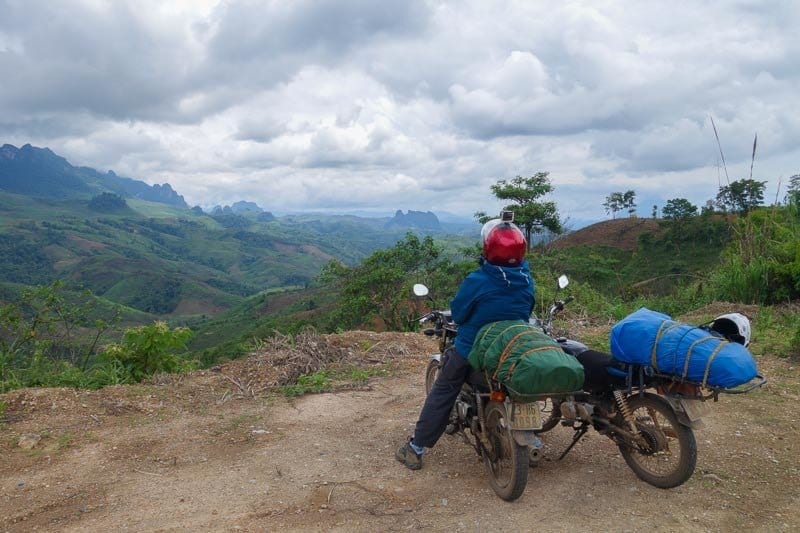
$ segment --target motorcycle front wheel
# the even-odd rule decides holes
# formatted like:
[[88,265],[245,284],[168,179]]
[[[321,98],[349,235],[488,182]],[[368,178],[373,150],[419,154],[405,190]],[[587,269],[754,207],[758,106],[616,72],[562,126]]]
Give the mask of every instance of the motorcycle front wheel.
[[488,402],[485,413],[486,424],[485,428],[486,436],[492,445],[492,450],[483,449],[483,460],[489,474],[490,484],[495,493],[502,499],[506,501],[513,501],[520,497],[524,491],[527,482],[528,468],[528,447],[519,445],[513,437],[507,420],[505,404],[496,402]]
[[633,415],[637,429],[642,437],[642,443],[620,443],[619,447],[621,454],[628,465],[640,479],[656,487],[663,488],[671,488],[679,486],[691,477],[696,466],[697,452],[696,440],[692,431],[689,427],[680,424],[674,411],[668,402],[657,395],[647,394],[628,398],[628,403]]
[[441,367],[441,363],[435,360],[431,360],[428,365],[426,369],[425,380],[425,388],[426,396],[429,394],[437,377]]

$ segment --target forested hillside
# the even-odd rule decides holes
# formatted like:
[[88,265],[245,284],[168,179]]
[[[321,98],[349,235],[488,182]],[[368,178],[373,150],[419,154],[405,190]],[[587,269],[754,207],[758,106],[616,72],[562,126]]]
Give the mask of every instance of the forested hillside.
[[[19,284],[40,284],[63,278],[90,289],[97,295],[141,311],[161,315],[214,314],[263,289],[304,287],[315,277],[323,264],[335,257],[347,263],[356,261],[378,247],[390,245],[402,235],[402,231],[371,230],[367,223],[336,221],[282,221],[262,222],[237,215],[206,216],[187,210],[173,210],[167,215],[148,216],[149,205],[142,201],[129,200],[127,209],[94,211],[89,202],[35,198],[0,193],[0,225],[0,270],[2,282]],[[172,208],[158,207],[162,212]]]
[[[193,350],[217,348],[203,359],[211,364],[221,352],[231,358],[241,352],[241,341],[257,332],[269,335],[274,325],[294,330],[300,322],[291,313],[312,310],[330,299],[323,287],[319,298],[305,295],[320,292],[315,280],[324,266],[333,260],[352,266],[376,250],[393,245],[418,223],[410,211],[406,225],[401,218],[371,219],[349,216],[311,214],[276,217],[252,202],[242,201],[205,212],[199,207],[190,208],[168,184],[150,186],[143,182],[72,165],[46,148],[3,146],[0,150],[0,310],[0,381],[7,381],[9,369],[25,367],[38,350],[54,357],[39,373],[60,372],[63,363],[87,368],[94,362],[103,343],[122,338],[124,328],[149,327],[156,320],[169,321],[171,327],[188,326],[202,333],[194,336]],[[428,232],[443,237],[448,234],[432,213],[427,213]],[[237,326],[235,320],[212,320],[226,310],[244,317]],[[473,239],[450,236],[446,240],[451,251]],[[274,317],[290,314],[289,322]],[[233,343],[232,353],[225,350]]]
[[[392,245],[417,223],[409,212],[409,222],[340,216],[308,215],[277,218],[252,202],[240,201],[205,213],[199,206],[190,210],[181,196],[167,184],[150,186],[144,182],[82,167],[76,167],[48,149],[26,145],[20,148],[7,144],[0,147],[0,284],[7,294],[19,293],[19,286],[45,284],[60,280],[90,290],[97,296],[144,313],[173,317],[212,316],[263,290],[285,290],[305,287],[319,274],[321,267],[333,258],[352,265],[376,249]],[[446,232],[432,213],[431,231]]]

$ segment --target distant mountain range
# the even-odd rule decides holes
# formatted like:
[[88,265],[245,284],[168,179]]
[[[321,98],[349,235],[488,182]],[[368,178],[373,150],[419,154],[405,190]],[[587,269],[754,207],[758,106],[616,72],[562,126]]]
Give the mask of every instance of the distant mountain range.
[[76,167],[50,149],[6,144],[0,148],[0,303],[11,299],[21,286],[44,284],[60,278],[92,290],[98,296],[138,312],[176,317],[212,316],[263,290],[293,290],[313,283],[321,268],[332,258],[352,265],[378,248],[390,247],[410,231],[443,236],[451,254],[474,238],[460,229],[443,227],[433,213],[398,211],[393,218],[367,218],[339,215],[309,214],[276,217],[253,202],[239,201],[229,206],[217,206],[208,212],[198,207],[189,208],[184,200],[169,184],[154,185],[85,167]]
[[441,230],[441,225],[436,215],[430,211],[424,212],[410,210],[405,215],[401,210],[397,210],[394,216],[386,225],[388,227],[406,227],[423,229],[428,230]]
[[[26,144],[20,148],[5,143],[0,149],[0,191],[34,197],[60,199],[90,199],[103,193],[112,193],[124,198],[131,198],[164,204],[180,208],[189,208],[183,197],[174,190],[169,183],[150,185],[140,180],[119,176],[113,171],[102,173],[92,168],[74,166],[48,148],[41,148]],[[392,218],[378,218],[385,228],[393,230],[404,228],[425,231],[448,231],[461,234],[477,232],[475,224],[448,219],[448,224],[442,224],[434,213],[409,210],[406,214],[398,209]],[[216,206],[208,211],[209,215],[220,217],[241,216],[254,219],[260,222],[268,222],[276,218],[273,214],[250,201],[238,201],[229,206]],[[194,207],[193,211],[197,214],[205,212],[199,207]]]
[[189,208],[183,198],[168,183],[151,185],[139,180],[119,176],[112,171],[101,173],[94,169],[86,167],[74,167],[64,158],[56,154],[47,148],[38,148],[27,144],[19,148],[5,143],[0,149],[0,190],[21,195],[63,199],[86,198],[106,192],[116,194],[120,196],[156,202],[179,207]]

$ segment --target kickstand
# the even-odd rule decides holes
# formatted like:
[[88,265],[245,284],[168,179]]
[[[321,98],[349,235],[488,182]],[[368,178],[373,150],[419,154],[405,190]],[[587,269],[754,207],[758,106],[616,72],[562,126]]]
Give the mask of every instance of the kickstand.
[[561,455],[558,459],[559,461],[563,459],[588,430],[589,426],[585,424],[580,427],[581,428],[576,429],[572,441],[565,451]]

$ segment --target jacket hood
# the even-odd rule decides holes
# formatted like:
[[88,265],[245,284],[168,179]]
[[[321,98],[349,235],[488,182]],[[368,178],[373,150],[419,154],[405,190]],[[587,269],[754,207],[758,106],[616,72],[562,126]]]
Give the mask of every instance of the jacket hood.
[[532,282],[528,261],[524,260],[517,266],[512,267],[506,266],[494,265],[481,256],[480,263],[481,270],[489,276],[493,280],[508,286],[523,287],[529,286]]

